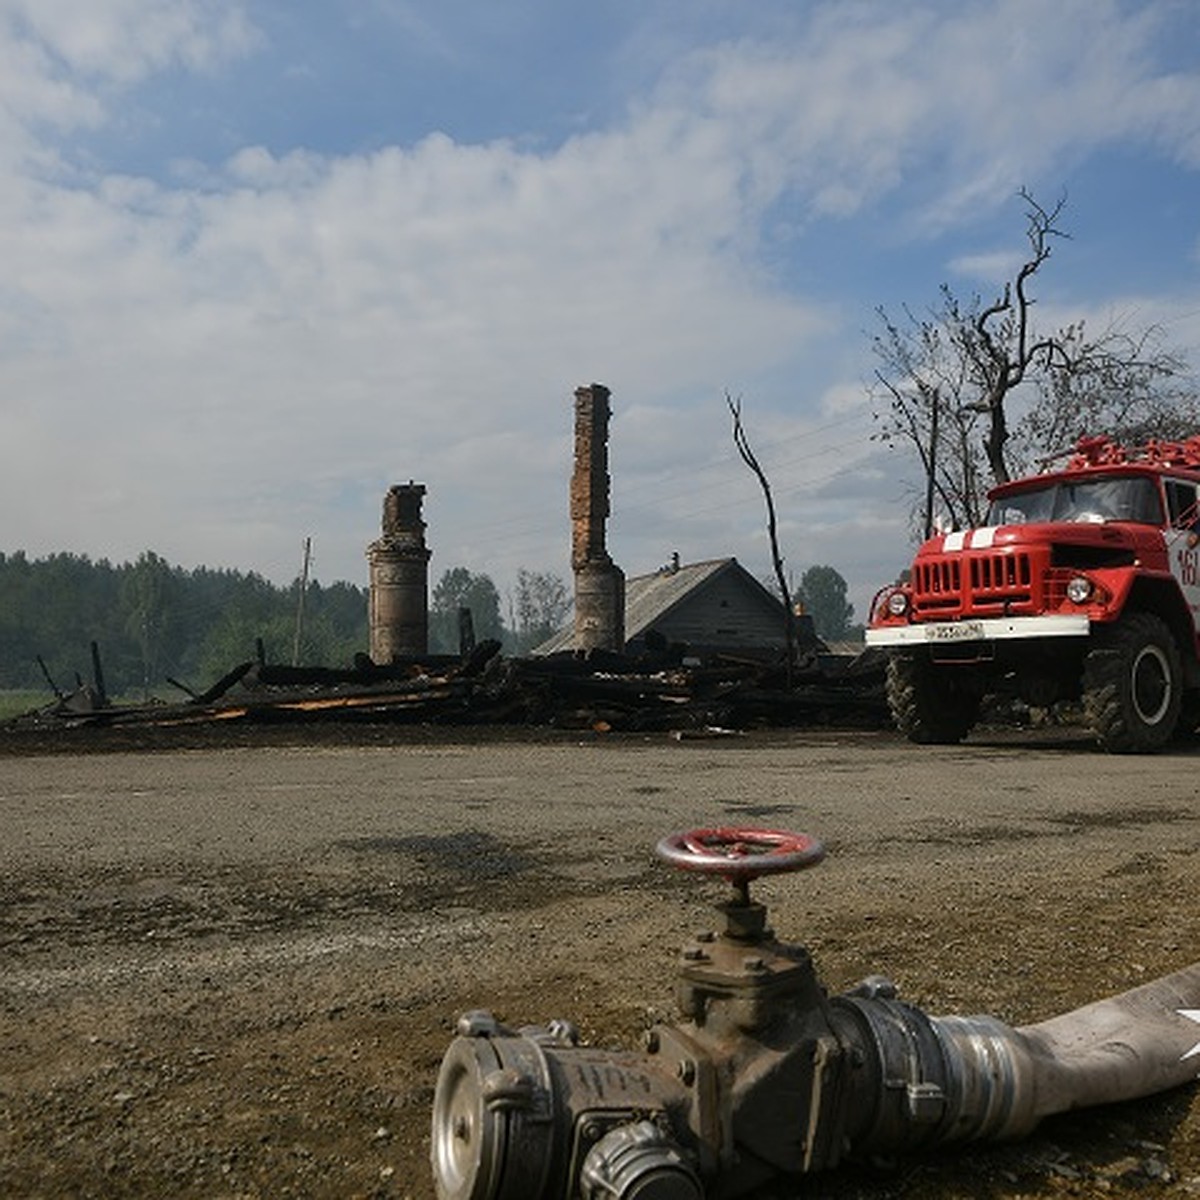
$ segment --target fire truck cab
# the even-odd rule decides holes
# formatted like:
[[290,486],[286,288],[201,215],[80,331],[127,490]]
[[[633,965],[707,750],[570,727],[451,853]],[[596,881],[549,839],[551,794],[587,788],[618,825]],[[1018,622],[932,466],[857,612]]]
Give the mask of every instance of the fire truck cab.
[[887,696],[897,727],[916,743],[960,742],[975,724],[985,694],[1015,694],[1031,706],[1046,707],[1060,701],[1082,701],[1084,719],[1102,748],[1116,752],[1148,752],[1162,747],[1178,732],[1194,730],[1200,717],[1200,435],[1183,441],[1126,448],[1104,437],[1082,438],[1065,467],[1000,485],[989,492],[990,506],[984,526],[936,535],[921,545],[905,579],[878,592],[872,603],[866,644],[888,651]]

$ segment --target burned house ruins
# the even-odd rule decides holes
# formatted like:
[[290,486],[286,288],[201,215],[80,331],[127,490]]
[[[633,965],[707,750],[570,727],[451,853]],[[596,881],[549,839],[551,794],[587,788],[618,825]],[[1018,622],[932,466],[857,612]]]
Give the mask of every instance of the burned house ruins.
[[356,653],[352,665],[307,667],[270,662],[260,637],[254,653],[202,692],[169,680],[188,694],[186,702],[112,705],[102,693],[98,650],[93,653],[97,683],[89,699],[73,693],[10,723],[12,730],[153,725],[173,729],[218,721],[228,731],[234,723],[334,720],[344,722],[502,723],[611,730],[725,731],[759,725],[841,722],[878,724],[884,717],[880,672],[875,663],[838,663],[808,647],[799,675],[781,671],[781,604],[732,557],[685,565],[673,554],[670,566],[627,581],[605,545],[611,483],[608,467],[610,390],[595,382],[574,391],[574,467],[569,490],[574,601],[574,624],[524,658],[506,658],[495,639],[460,648],[460,654],[430,653],[429,560],[422,509],[426,486],[412,481],[390,487],[384,498],[381,535],[369,545],[368,654]]

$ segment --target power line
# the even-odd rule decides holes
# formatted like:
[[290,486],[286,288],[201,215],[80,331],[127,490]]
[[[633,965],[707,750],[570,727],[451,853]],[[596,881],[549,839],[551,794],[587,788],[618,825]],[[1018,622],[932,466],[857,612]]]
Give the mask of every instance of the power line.
[[[667,471],[645,474],[640,480],[614,487],[614,520],[637,513],[645,513],[683,501],[693,502],[698,493],[710,496],[716,491],[719,498],[700,508],[690,505],[689,514],[701,514],[728,507],[731,491],[736,486],[732,469],[737,467],[737,459],[732,451],[697,466],[677,466]],[[496,548],[556,535],[560,529],[559,516],[542,508],[535,519],[530,512],[517,513],[502,521],[473,529],[474,539],[485,539]],[[811,440],[820,433],[840,428],[861,418],[864,403],[833,420],[798,433],[764,441],[762,447],[776,449]],[[773,472],[862,447],[862,438],[823,446],[768,465]],[[717,485],[703,483],[717,471],[727,472],[728,476]],[[814,481],[810,475],[800,484],[783,492],[790,495]],[[686,480],[686,486],[663,492],[661,487],[679,480]],[[818,478],[817,483],[835,476],[827,475]]]

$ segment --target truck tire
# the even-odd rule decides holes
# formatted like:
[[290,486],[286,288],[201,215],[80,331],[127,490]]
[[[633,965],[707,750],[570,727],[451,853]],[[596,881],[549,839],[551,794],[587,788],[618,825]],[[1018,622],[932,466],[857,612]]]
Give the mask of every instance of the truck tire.
[[1152,613],[1136,612],[1093,634],[1093,645],[1085,657],[1083,677],[1084,718],[1103,750],[1119,753],[1144,753],[1159,749],[1172,738],[1179,720],[1183,691],[1180,653],[1165,622]]
[[978,719],[981,694],[976,682],[965,669],[938,666],[922,652],[897,652],[889,655],[886,678],[888,703],[896,726],[910,741],[922,744],[951,744],[959,742],[967,735]]

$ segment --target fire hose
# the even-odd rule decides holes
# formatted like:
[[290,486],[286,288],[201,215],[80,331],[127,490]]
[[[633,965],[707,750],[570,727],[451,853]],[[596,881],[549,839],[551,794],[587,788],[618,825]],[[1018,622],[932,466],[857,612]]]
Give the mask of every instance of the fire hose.
[[681,1023],[652,1027],[641,1051],[617,1051],[585,1046],[567,1020],[513,1030],[482,1010],[464,1014],[441,1065],[433,1102],[431,1160],[438,1200],[699,1200],[740,1196],[773,1179],[829,1169],[844,1161],[971,1140],[1011,1139],[1027,1134],[1049,1114],[1140,1097],[1192,1081],[1200,1074],[1200,964],[1035,1025],[1012,1027],[989,1015],[934,1017],[899,999],[894,984],[878,975],[832,998],[820,984],[807,950],[775,940],[764,906],[750,899],[749,884],[762,875],[808,869],[823,859],[822,844],[807,835],[771,830],[715,827],[674,834],[659,841],[657,853],[678,868],[723,876],[732,886],[720,932],[703,933],[682,952],[675,980]]

